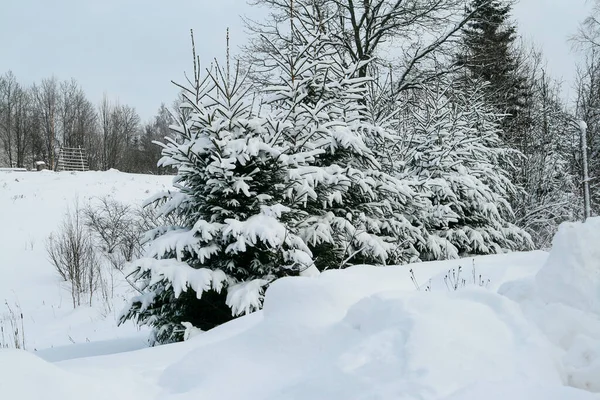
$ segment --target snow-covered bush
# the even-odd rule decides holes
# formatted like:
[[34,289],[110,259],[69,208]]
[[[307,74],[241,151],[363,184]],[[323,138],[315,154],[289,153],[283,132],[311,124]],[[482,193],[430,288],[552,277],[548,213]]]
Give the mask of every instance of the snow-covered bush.
[[430,248],[422,250],[423,259],[455,258],[475,254],[491,254],[509,250],[526,250],[532,247],[530,236],[511,222],[514,218],[508,198],[517,191],[503,167],[510,151],[501,144],[496,116],[488,111],[482,99],[482,94],[475,85],[472,89],[453,88],[448,84],[439,84],[421,90],[422,99],[420,103],[414,105],[411,110],[411,118],[414,124],[408,155],[403,161],[405,175],[418,178],[422,192],[430,199],[432,208],[424,220],[431,239]]
[[94,198],[82,210],[85,227],[91,238],[93,247],[100,270],[99,291],[104,305],[107,311],[112,310],[116,286],[124,274],[123,268],[130,261],[142,257],[146,240],[146,233],[168,221],[155,214],[156,210],[152,207],[143,208],[138,206],[120,202],[109,196],[99,198]]
[[48,239],[46,248],[50,260],[63,280],[68,283],[74,307],[84,304],[90,304],[95,300],[101,300],[107,311],[112,310],[115,293],[115,286],[123,275],[123,267],[126,263],[142,256],[145,239],[145,233],[154,228],[160,223],[165,221],[157,215],[152,207],[144,209],[117,201],[109,196],[93,199],[82,207],[77,200],[73,208],[67,211],[57,232],[51,234]]
[[276,119],[289,125],[284,131],[284,137],[293,153],[313,153],[314,157],[306,160],[306,164],[290,167],[290,201],[299,205],[305,214],[300,226],[300,235],[310,246],[318,269],[342,268],[354,264],[396,264],[419,260],[417,247],[426,245],[427,241],[419,217],[427,203],[416,193],[409,180],[397,179],[382,168],[380,149],[397,140],[392,130],[372,122],[364,104],[370,78],[358,78],[358,71],[368,63],[348,64],[332,44],[330,38],[319,28],[297,24],[294,28],[293,50],[283,51],[265,37],[265,41],[272,46],[270,62],[278,77],[267,86],[267,103]]
[[92,236],[94,246],[111,267],[121,272],[125,264],[142,256],[144,246],[148,239],[145,234],[160,225],[173,224],[177,222],[176,215],[165,218],[159,215],[155,207],[141,207],[120,202],[110,197],[110,196],[93,199],[83,210],[85,226]]

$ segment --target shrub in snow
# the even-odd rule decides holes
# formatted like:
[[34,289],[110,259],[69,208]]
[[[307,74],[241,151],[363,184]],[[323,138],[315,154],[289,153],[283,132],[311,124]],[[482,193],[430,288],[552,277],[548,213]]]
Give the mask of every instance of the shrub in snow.
[[[474,258],[470,276],[465,275],[463,268],[461,265],[455,268],[449,269],[446,274],[443,275],[443,283],[448,291],[457,291],[468,286],[475,286],[488,288],[491,281],[487,278],[477,272],[475,265],[475,260]],[[425,284],[421,285],[418,281],[412,268],[409,271],[411,280],[417,290],[432,291],[432,284],[434,279],[430,278]]]
[[180,137],[177,141],[167,138],[159,165],[176,167],[178,172],[174,181],[178,191],[158,194],[148,202],[159,206],[158,214],[164,217],[176,214],[179,224],[161,226],[151,231],[147,257],[134,262],[131,276],[137,283],[141,294],[133,299],[121,317],[121,322],[131,319],[154,328],[153,340],[161,343],[183,340],[185,330],[182,323],[206,330],[261,307],[265,286],[278,277],[298,274],[312,265],[311,253],[296,231],[297,211],[283,204],[288,185],[286,164],[292,161],[283,152],[280,127],[266,119],[257,117],[245,99],[247,90],[238,69],[232,82],[218,66],[202,80],[197,72],[194,87],[186,89],[181,122],[175,129]]
[[129,205],[121,203],[108,197],[104,197],[97,200],[83,209],[85,225],[93,236],[94,244],[104,256],[113,268],[121,270],[126,262],[141,256],[141,237],[145,220],[141,220],[140,215],[146,215],[137,212]]
[[112,310],[112,300],[115,295],[115,283],[122,274],[125,264],[143,255],[144,239],[145,233],[163,223],[172,222],[172,218],[167,220],[156,215],[155,211],[152,207],[142,208],[133,206],[116,201],[108,196],[92,200],[82,211],[82,217],[84,221],[85,227],[91,238],[93,249],[96,253],[97,262],[101,265],[100,292],[107,311]]
[[431,233],[429,247],[422,249],[423,259],[455,258],[466,255],[499,253],[504,250],[523,250],[532,248],[531,239],[527,233],[509,221],[514,218],[508,199],[516,190],[502,166],[508,151],[502,147],[498,135],[499,130],[494,115],[486,111],[486,107],[478,90],[452,89],[448,86],[439,86],[422,90],[423,99],[421,106],[415,105],[411,110],[414,127],[411,147],[405,162],[405,173],[410,176],[416,176],[423,191],[430,199],[432,208],[424,220],[427,230]]
[[0,315],[0,349],[12,348],[13,349],[25,349],[25,337],[23,313],[19,304],[17,302],[12,308],[7,301],[5,301],[6,312],[1,314]]
[[112,300],[115,294],[116,274],[122,274],[123,264],[142,255],[142,233],[157,225],[155,216],[146,210],[141,211],[107,197],[92,200],[86,207],[81,207],[77,201],[73,210],[68,210],[57,232],[51,234],[48,238],[46,248],[50,260],[63,280],[69,284],[73,306],[77,307],[83,304],[91,305],[97,293],[108,311],[112,309]]
[[58,232],[51,234],[47,240],[46,247],[49,259],[58,273],[69,285],[73,307],[80,306],[87,299],[91,305],[93,297],[101,282],[101,273],[95,251],[92,238],[84,223],[84,214],[76,202],[74,210],[67,210]]

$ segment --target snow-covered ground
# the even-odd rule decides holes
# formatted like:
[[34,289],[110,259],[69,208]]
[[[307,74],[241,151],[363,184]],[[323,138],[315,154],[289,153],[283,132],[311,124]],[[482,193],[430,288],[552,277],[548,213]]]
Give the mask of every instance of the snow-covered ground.
[[[60,278],[48,259],[46,248],[47,237],[57,230],[68,207],[73,208],[77,200],[82,207],[92,199],[108,196],[120,202],[139,204],[154,192],[171,187],[172,177],[125,174],[117,171],[76,173],[32,172],[0,172],[0,318],[8,316],[8,306],[16,313],[22,313],[26,348],[32,350],[132,336],[137,331],[132,325],[115,329],[115,317],[128,293],[122,277],[115,276],[116,284],[124,290],[117,290],[111,309],[99,301],[91,307],[73,308],[68,287],[62,283]],[[143,347],[143,337],[140,342]]]
[[[600,376],[600,220],[563,225],[551,252],[519,253],[398,267],[357,266],[343,271],[329,271],[316,277],[288,278],[277,281],[267,291],[264,310],[200,334],[183,343],[143,349],[144,334],[131,326],[116,328],[113,320],[127,293],[124,288],[108,313],[102,303],[73,311],[67,290],[46,258],[44,240],[56,228],[72,199],[109,195],[120,201],[139,202],[156,191],[169,187],[171,178],[124,174],[115,171],[102,173],[0,173],[0,299],[21,307],[24,318],[27,351],[0,350],[0,399],[183,399],[346,399],[557,400],[600,399]],[[447,289],[458,280],[458,291]],[[460,278],[452,277],[461,266]]]

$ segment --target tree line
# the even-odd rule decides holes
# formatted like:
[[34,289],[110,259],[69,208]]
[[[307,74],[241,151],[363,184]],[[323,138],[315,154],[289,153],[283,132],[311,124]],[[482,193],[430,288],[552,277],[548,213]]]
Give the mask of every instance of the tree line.
[[54,77],[45,79],[30,86],[22,85],[12,71],[0,75],[0,166],[23,168],[32,168],[37,161],[44,161],[49,169],[54,169],[57,163],[58,152],[61,147],[82,148],[86,150],[90,170],[105,170],[113,168],[127,172],[148,173],[161,173],[165,171],[156,166],[160,153],[160,147],[152,143],[169,135],[169,125],[174,121],[165,104],[160,105],[156,115],[149,121],[143,124],[134,107],[111,100],[105,95],[100,104],[96,106],[88,99],[83,89],[75,79],[60,81]]
[[[511,19],[511,2],[502,0],[471,0],[465,10],[463,0],[418,0],[412,1],[368,0],[254,0],[253,4],[270,9],[266,20],[245,22],[251,35],[235,69],[216,63],[202,74],[194,54],[194,79],[184,83],[180,117],[174,129],[178,139],[165,142],[161,164],[177,168],[178,191],[158,194],[149,201],[171,222],[156,228],[149,237],[147,257],[136,261],[131,277],[141,294],[133,298],[121,318],[154,327],[153,340],[160,343],[181,340],[189,324],[204,330],[261,308],[265,289],[276,279],[363,264],[390,265],[548,247],[560,222],[582,218],[582,153],[580,119],[594,128],[587,130],[592,180],[598,174],[597,73],[596,44],[600,26],[592,16],[577,37],[590,58],[578,82],[579,93],[576,106],[567,105],[559,82],[547,75],[542,53],[519,40],[516,25]],[[592,212],[597,211],[599,196],[593,189]]]

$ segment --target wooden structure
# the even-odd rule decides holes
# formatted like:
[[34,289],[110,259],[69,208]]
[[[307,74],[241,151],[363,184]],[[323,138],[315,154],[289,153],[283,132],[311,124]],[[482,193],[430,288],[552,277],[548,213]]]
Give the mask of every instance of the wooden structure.
[[55,169],[57,171],[88,171],[88,162],[86,153],[85,149],[79,148],[68,148],[64,147],[59,150],[58,160]]

